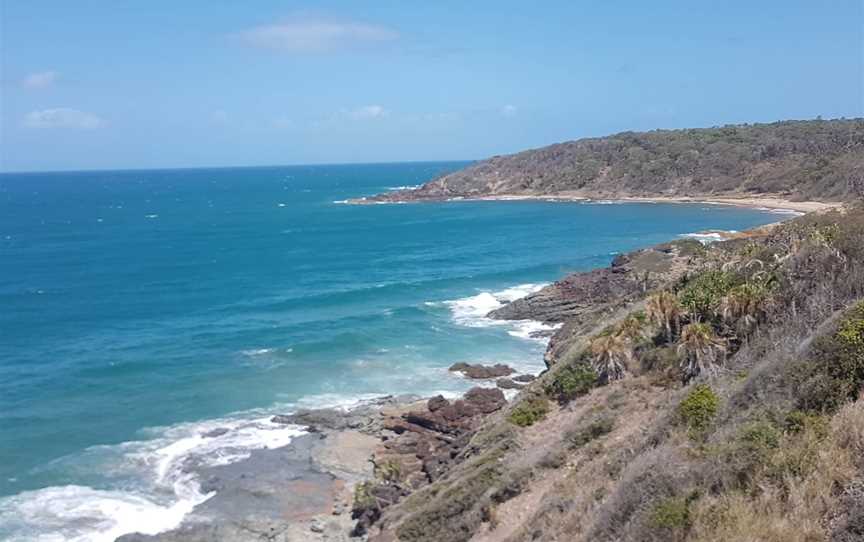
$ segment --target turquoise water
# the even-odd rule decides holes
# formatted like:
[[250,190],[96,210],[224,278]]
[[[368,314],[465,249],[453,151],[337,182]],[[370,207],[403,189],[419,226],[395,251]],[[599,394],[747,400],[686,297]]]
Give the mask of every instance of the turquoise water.
[[[741,229],[778,220],[776,213],[712,205],[492,202],[354,206],[339,203],[347,198],[417,184],[465,163],[398,164],[0,175],[0,497],[0,538],[27,540],[53,533],[60,540],[107,540],[133,529],[157,530],[172,526],[202,497],[182,465],[191,459],[230,462],[256,447],[283,445],[297,432],[268,423],[268,415],[307,405],[347,405],[358,400],[388,393],[456,393],[469,385],[445,369],[455,361],[508,363],[524,371],[539,371],[545,342],[529,337],[536,323],[502,323],[485,319],[486,312],[570,271],[606,265],[614,254],[708,228]],[[201,437],[207,428],[231,429],[219,438]]]

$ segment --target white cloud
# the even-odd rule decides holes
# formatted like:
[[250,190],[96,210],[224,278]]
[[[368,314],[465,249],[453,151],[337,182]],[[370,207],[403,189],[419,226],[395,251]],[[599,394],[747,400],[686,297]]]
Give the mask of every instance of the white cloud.
[[56,108],[30,112],[26,115],[23,122],[24,126],[30,128],[63,128],[94,129],[104,125],[104,120],[94,114],[70,108]]
[[238,37],[251,46],[293,53],[321,53],[339,50],[354,49],[364,46],[392,41],[398,39],[398,33],[386,27],[367,23],[295,18],[281,23],[259,26],[241,32]]
[[516,115],[518,111],[517,107],[511,104],[508,104],[503,106],[500,110],[500,115],[507,117],[512,117]]
[[22,84],[24,87],[32,89],[40,89],[52,86],[60,75],[54,71],[45,71],[43,72],[32,73],[23,79]]
[[383,118],[389,116],[389,111],[379,105],[366,105],[352,110],[344,111],[343,114],[353,120],[362,120]]

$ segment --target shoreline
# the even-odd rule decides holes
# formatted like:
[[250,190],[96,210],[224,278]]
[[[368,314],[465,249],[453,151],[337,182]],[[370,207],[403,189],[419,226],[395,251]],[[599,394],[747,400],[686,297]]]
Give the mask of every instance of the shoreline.
[[604,197],[562,193],[549,195],[533,194],[500,194],[483,196],[440,198],[373,199],[373,197],[350,198],[344,202],[353,205],[421,203],[426,202],[481,201],[537,201],[587,203],[607,202],[616,203],[670,203],[726,205],[730,206],[800,213],[822,212],[843,207],[843,202],[795,201],[767,194],[749,197],[717,196],[617,196]]
[[[124,542],[187,541],[200,534],[203,528],[199,522],[208,523],[212,527],[231,530],[244,519],[239,512],[249,510],[249,503],[263,495],[276,506],[283,508],[288,505],[301,511],[286,520],[283,532],[303,536],[310,540],[341,540],[353,523],[350,509],[353,486],[374,475],[367,460],[381,433],[358,431],[354,428],[322,428],[316,424],[298,426],[319,428],[293,438],[289,446],[255,451],[249,458],[225,468],[201,469],[202,479],[208,479],[204,489],[216,491],[213,500],[198,507],[176,528],[153,535],[132,534],[121,537]],[[415,396],[410,399],[383,395],[343,411],[343,417],[379,418],[385,410],[397,414],[406,407],[418,408],[419,403],[426,403],[430,397]],[[693,198],[623,198],[619,200],[599,200],[632,202],[707,203],[711,201]],[[476,199],[481,200],[550,200],[543,196],[502,196]],[[751,198],[748,205],[716,200],[717,204],[747,207],[767,207],[765,199]],[[698,233],[714,234],[727,239],[747,233],[717,230],[706,230]],[[310,490],[315,495],[314,506],[306,507],[299,495]],[[560,201],[594,202],[598,200],[569,195]],[[266,521],[256,518],[247,524],[256,528],[265,525]],[[825,204],[814,211],[836,208],[842,205]],[[236,533],[222,530],[219,534],[231,536]],[[254,482],[249,483],[250,473]]]

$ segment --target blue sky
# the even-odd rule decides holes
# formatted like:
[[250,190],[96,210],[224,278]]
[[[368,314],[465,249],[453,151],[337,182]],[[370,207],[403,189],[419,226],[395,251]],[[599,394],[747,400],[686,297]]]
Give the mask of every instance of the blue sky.
[[481,158],[565,140],[629,130],[704,126],[798,118],[864,115],[864,17],[861,0],[587,2],[583,1],[510,2],[300,1],[87,1],[0,0],[0,170],[181,167],[461,159]]

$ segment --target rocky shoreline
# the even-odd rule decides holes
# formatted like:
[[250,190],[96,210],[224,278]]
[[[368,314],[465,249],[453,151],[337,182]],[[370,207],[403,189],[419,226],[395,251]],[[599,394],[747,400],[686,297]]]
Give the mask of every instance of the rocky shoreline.
[[825,211],[842,207],[843,202],[794,200],[779,194],[764,194],[757,197],[741,194],[690,196],[643,196],[609,193],[581,192],[577,194],[565,193],[532,194],[520,193],[485,195],[449,196],[435,194],[428,195],[417,190],[399,190],[369,197],[354,198],[346,200],[346,204],[359,205],[467,201],[532,201],[586,203],[650,203],[707,204],[770,210],[779,212],[802,213]]
[[484,417],[499,410],[508,403],[502,390],[518,390],[536,377],[526,374],[516,375],[513,369],[505,365],[486,366],[457,363],[450,368],[469,379],[497,387],[474,387],[453,401],[440,396],[425,398],[410,395],[382,397],[348,410],[333,408],[299,410],[295,413],[275,416],[271,420],[292,429],[303,428],[306,432],[280,448],[254,450],[247,459],[226,465],[206,467],[187,465],[187,471],[201,481],[201,491],[214,495],[195,508],[176,529],[155,535],[129,534],[116,538],[117,542],[202,542],[206,541],[335,542],[363,539],[369,526],[376,521],[386,507],[440,477],[455,461]]
[[[177,529],[157,535],[124,535],[117,542],[278,541],[346,542],[363,538],[388,507],[441,478],[472,454],[465,448],[489,415],[506,408],[508,398],[528,387],[537,376],[517,373],[505,364],[475,365],[462,362],[452,364],[448,370],[485,386],[474,388],[453,401],[440,397],[388,396],[349,410],[330,409],[302,410],[292,414],[274,416],[272,421],[308,431],[280,449],[254,451],[248,459],[224,466],[190,470],[202,481],[202,491],[216,494],[194,509]],[[568,353],[581,348],[586,331],[613,317],[624,307],[634,305],[648,291],[682,278],[702,255],[703,244],[693,239],[682,239],[616,256],[608,267],[572,274],[538,291],[495,310],[488,317],[503,320],[534,320],[559,326],[551,335],[544,359],[549,368]],[[770,230],[768,225],[751,233]]]

